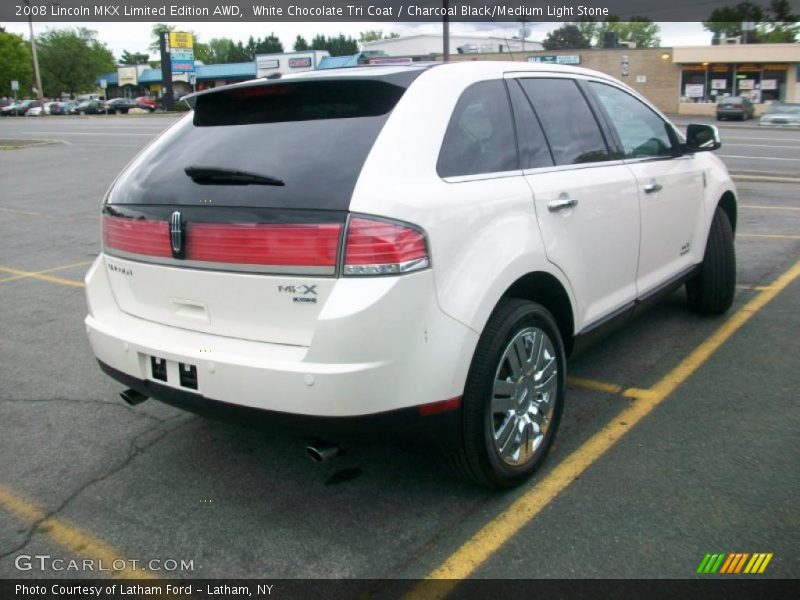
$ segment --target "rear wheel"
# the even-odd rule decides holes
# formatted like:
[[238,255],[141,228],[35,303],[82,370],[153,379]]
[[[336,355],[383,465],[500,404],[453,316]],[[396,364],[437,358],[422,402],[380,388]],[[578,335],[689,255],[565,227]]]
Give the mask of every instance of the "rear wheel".
[[730,308],[734,299],[736,278],[736,263],[733,231],[728,217],[725,211],[718,207],[715,212],[708,238],[703,261],[699,273],[686,283],[688,306],[694,312],[701,314],[722,314]]
[[525,482],[543,461],[555,435],[561,415],[565,386],[565,354],[559,330],[551,314],[539,304],[517,299],[504,299],[496,308],[481,337],[472,362],[463,397],[462,447],[452,456],[452,463],[461,473],[479,484],[495,488],[509,488]]

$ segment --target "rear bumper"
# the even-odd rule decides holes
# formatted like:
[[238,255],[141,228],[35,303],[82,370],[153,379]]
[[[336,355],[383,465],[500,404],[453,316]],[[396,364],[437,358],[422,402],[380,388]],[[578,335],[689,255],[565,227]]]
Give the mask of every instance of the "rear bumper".
[[[164,402],[179,392],[243,407],[288,414],[321,417],[355,417],[413,408],[461,396],[478,334],[441,312],[436,303],[431,271],[397,278],[397,285],[387,289],[384,283],[376,297],[369,297],[364,280],[338,280],[336,286],[353,286],[354,298],[342,291],[342,310],[327,311],[327,318],[319,318],[310,347],[292,346],[232,338],[160,324],[123,313],[116,304],[108,280],[105,262],[100,256],[86,276],[86,290],[89,313],[85,321],[91,348],[107,372],[124,374],[126,385]],[[182,384],[179,374],[179,364],[195,366],[197,377],[196,390]],[[150,357],[167,360],[167,382],[155,381]],[[127,379],[143,384],[132,385]]]
[[149,397],[174,407],[208,418],[284,435],[295,435],[311,439],[321,439],[339,443],[349,441],[384,441],[387,433],[419,443],[421,439],[428,444],[447,451],[458,447],[461,434],[461,407],[433,414],[421,415],[417,406],[367,415],[351,417],[325,417],[298,415],[247,407],[208,398],[200,394],[173,388],[153,381],[137,379],[98,361],[101,370],[116,381]]

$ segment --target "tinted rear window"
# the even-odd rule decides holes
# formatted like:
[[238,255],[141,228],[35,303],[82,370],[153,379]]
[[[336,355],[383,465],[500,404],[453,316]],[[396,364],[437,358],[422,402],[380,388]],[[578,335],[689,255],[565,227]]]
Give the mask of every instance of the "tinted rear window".
[[[281,208],[346,210],[359,173],[372,146],[390,113],[405,90],[405,86],[381,80],[362,80],[327,80],[271,83],[255,86],[233,88],[197,97],[194,114],[183,120],[142,153],[120,178],[112,190],[107,202],[115,204],[192,204]],[[284,185],[211,185],[196,183],[184,172],[187,167],[200,167],[245,172],[282,181]]]

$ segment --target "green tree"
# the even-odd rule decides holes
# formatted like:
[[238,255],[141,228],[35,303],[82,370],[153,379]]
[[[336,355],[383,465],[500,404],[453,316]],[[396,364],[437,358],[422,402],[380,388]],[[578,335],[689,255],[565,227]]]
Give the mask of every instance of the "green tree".
[[49,30],[38,36],[37,45],[44,95],[54,97],[64,93],[75,94],[95,89],[95,81],[98,76],[115,68],[116,64],[112,53],[106,46],[97,40],[97,32],[84,28]]
[[570,24],[566,24],[554,30],[549,33],[543,43],[543,47],[547,50],[570,49],[583,49],[591,47],[590,40],[587,40],[576,25]]
[[123,52],[120,58],[120,63],[126,65],[135,65],[144,64],[148,62],[149,58],[149,54],[145,53],[129,53],[127,50],[123,49]]
[[160,52],[160,39],[162,34],[166,32],[170,32],[175,30],[175,26],[161,23],[156,23],[151,28],[151,37],[153,40],[148,48],[152,53],[159,54]]
[[[733,6],[721,7],[713,10],[703,25],[705,29],[712,32],[714,42],[719,42],[720,38],[744,36],[743,22],[760,23],[765,20],[765,14],[761,7],[750,2],[742,2]],[[748,31],[746,36],[748,43],[760,43],[759,31]]]
[[32,68],[31,57],[28,46],[21,36],[3,31],[0,34],[0,78],[0,96],[12,96],[11,81],[15,80],[19,82],[18,96],[29,95],[31,88]]
[[610,16],[603,22],[598,24],[596,31],[597,38],[596,43],[598,47],[602,47],[605,34],[611,32],[616,33],[620,41],[629,41],[634,43],[638,48],[647,47],[658,47],[661,41],[659,35],[660,31],[660,27],[650,19],[645,17],[631,17],[630,21],[621,21],[618,17]]
[[298,34],[293,45],[293,49],[296,51],[302,51],[309,50],[310,46],[304,37]]
[[768,22],[759,24],[758,29],[758,36],[765,43],[796,43],[800,34],[800,25],[797,24],[800,19],[800,15],[792,13],[788,0],[772,0],[767,12],[768,16]]
[[576,22],[567,23],[576,27],[577,27],[581,34],[591,45],[595,44],[599,23],[592,17],[587,16],[579,18]]
[[400,37],[398,33],[394,32],[390,32],[384,36],[383,30],[366,30],[368,31],[360,32],[359,38],[359,42],[363,43],[375,41],[379,41],[383,39],[391,39],[395,38]]
[[245,48],[250,56],[250,59],[253,60],[256,54],[280,53],[284,51],[283,43],[271,32],[269,36],[265,36],[263,40],[259,38],[254,39],[251,35]]
[[318,34],[311,40],[310,49],[317,50],[327,50],[331,56],[344,56],[358,53],[359,49],[358,42],[350,36],[346,37],[342,34],[336,37],[328,37]]

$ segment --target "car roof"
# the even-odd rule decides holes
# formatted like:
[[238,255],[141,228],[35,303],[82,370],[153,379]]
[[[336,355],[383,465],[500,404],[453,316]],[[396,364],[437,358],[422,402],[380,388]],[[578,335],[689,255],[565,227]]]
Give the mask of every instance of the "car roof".
[[372,78],[389,80],[404,74],[419,74],[428,71],[432,77],[440,76],[445,79],[454,74],[460,74],[465,78],[479,80],[491,77],[501,77],[506,73],[546,73],[583,75],[613,81],[617,80],[601,72],[575,66],[509,61],[459,61],[450,63],[430,62],[422,62],[382,65],[365,65],[316,70],[288,74],[273,78],[260,78],[232,84],[198,92],[185,96],[181,99],[193,108],[197,97],[225,90],[264,85],[281,82],[303,80]]

